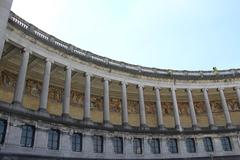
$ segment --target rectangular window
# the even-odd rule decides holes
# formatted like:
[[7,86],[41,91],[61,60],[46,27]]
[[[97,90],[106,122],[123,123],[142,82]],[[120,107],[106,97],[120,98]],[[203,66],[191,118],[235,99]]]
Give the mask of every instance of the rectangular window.
[[34,142],[35,128],[34,126],[28,125],[24,125],[23,127],[22,125],[22,130],[21,139],[20,143],[22,147],[33,147]]
[[172,153],[178,153],[177,139],[173,138],[170,138],[167,143],[169,152]]
[[93,144],[94,152],[97,153],[103,153],[103,137],[101,136],[95,136],[97,135],[93,136]]
[[187,138],[186,140],[186,144],[187,152],[190,153],[195,153],[196,151],[195,142],[193,138]]
[[136,154],[142,154],[142,139],[140,138],[134,138],[133,143],[133,152]]
[[113,140],[114,148],[114,152],[117,154],[122,154],[123,152],[123,138],[119,137],[114,137]]
[[152,139],[150,142],[151,152],[154,154],[160,154],[160,140],[156,138]]
[[203,138],[204,147],[206,152],[213,152],[214,150],[212,141],[211,137],[207,137]]
[[230,138],[228,137],[221,137],[221,141],[222,145],[224,151],[232,151],[232,146],[231,145]]
[[72,136],[72,151],[79,152],[83,151],[82,150],[82,134],[74,133]]
[[48,149],[57,150],[59,149],[60,132],[57,130],[51,129],[50,131],[49,129],[48,136]]
[[3,144],[5,139],[6,130],[7,126],[7,121],[5,120],[0,120],[0,144]]

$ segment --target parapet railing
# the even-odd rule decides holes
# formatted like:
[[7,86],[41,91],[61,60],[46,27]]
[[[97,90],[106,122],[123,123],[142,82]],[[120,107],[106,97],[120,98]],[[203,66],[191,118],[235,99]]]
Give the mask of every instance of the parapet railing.
[[83,60],[99,65],[113,69],[115,69],[136,74],[155,77],[171,79],[194,80],[216,79],[229,78],[240,77],[240,69],[234,69],[214,71],[196,71],[178,70],[162,69],[146,67],[131,64],[114,60],[106,57],[100,56],[85,50],[79,48],[71,44],[69,44],[43,31],[23,19],[12,12],[10,12],[9,21],[11,24],[25,32],[26,34],[30,35],[43,42],[57,49],[62,50],[68,54],[78,57]]

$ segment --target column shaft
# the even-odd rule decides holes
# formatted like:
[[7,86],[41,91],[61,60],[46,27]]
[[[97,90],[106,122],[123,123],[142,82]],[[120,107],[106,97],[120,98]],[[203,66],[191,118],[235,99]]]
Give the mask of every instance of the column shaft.
[[239,105],[240,105],[240,88],[239,87],[235,87],[236,92]]
[[197,123],[196,115],[194,106],[193,102],[192,93],[190,89],[187,89],[187,91],[189,106],[190,112],[192,124],[193,127],[197,127],[198,124]]
[[121,82],[121,93],[122,101],[121,99],[122,114],[122,125],[126,127],[127,125],[128,127],[128,113],[127,98],[127,89],[126,85],[128,85],[124,82]]
[[156,103],[156,109],[157,123],[159,128],[164,128],[164,124],[162,112],[161,100],[160,95],[160,90],[159,88],[155,88]]
[[40,97],[40,105],[39,110],[41,110],[46,111],[47,107],[48,98],[49,84],[50,79],[51,67],[51,61],[48,59],[47,59],[45,64],[44,75],[43,80],[42,89]]
[[232,124],[232,123],[228,107],[225,97],[224,92],[222,88],[217,89],[219,90],[221,101],[222,106],[224,114],[226,120],[227,126],[231,126]]
[[63,115],[69,116],[67,115],[69,115],[70,105],[71,89],[71,74],[72,70],[71,67],[67,67],[65,73],[65,77],[64,90],[63,105]]
[[139,94],[139,105],[140,119],[140,127],[146,127],[146,121],[145,108],[144,99],[143,86],[139,85],[138,84]]
[[177,101],[176,95],[175,88],[171,88],[171,91],[173,103],[173,110],[174,114],[175,126],[176,129],[181,131],[182,129],[180,121],[179,113]]
[[109,124],[110,122],[109,107],[109,81],[108,79],[104,79],[104,101],[103,116],[103,123],[105,124]]
[[205,106],[207,113],[209,126],[212,127],[215,125],[213,117],[212,111],[209,100],[208,93],[206,88],[205,88],[203,89],[202,89],[204,97]]
[[5,41],[6,37],[6,29],[8,21],[9,15],[13,0],[1,0],[0,3],[0,20],[1,18],[0,25],[0,59],[1,59],[3,51]]
[[86,121],[90,121],[91,116],[90,113],[90,108],[91,102],[90,98],[91,94],[91,75],[88,73],[86,73],[85,76],[85,88],[84,103],[84,109],[83,107],[84,111],[83,120]]
[[23,55],[22,58],[19,72],[16,84],[16,86],[14,94],[13,103],[17,103],[21,104],[22,102],[25,86],[26,76],[28,64],[29,58],[29,51],[27,51],[25,50],[22,55]]

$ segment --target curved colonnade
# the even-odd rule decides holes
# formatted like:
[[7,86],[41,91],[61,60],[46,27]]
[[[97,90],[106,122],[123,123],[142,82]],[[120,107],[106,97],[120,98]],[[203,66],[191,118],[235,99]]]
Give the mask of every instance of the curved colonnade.
[[[21,157],[25,159],[31,157],[49,159],[53,158],[114,159],[169,159],[173,158],[206,159],[212,157],[239,158],[240,144],[239,135],[240,85],[239,80],[240,70],[236,69],[213,72],[209,71],[186,71],[164,70],[133,65],[99,56],[66,43],[48,34],[27,22],[11,12],[8,21],[6,32],[6,40],[1,57],[1,93],[0,100],[1,122],[3,127],[2,136],[4,137],[1,143],[1,155],[7,157],[11,155]],[[31,144],[23,141],[25,133],[34,128]],[[60,96],[51,94],[52,87],[60,92]],[[81,138],[74,140],[78,142],[73,144],[73,138],[77,132]],[[59,135],[54,149],[54,138],[48,138]],[[78,152],[72,149],[77,145],[81,146]],[[57,106],[51,97],[57,97],[58,101]],[[73,100],[75,98],[77,107],[73,110]],[[208,143],[213,149],[209,151],[206,147]],[[229,104],[229,99],[234,99],[233,105]],[[206,138],[211,138],[210,143],[205,142]],[[100,108],[96,113],[95,105]],[[220,124],[216,124],[216,120],[220,120]],[[36,107],[31,107],[34,101]],[[196,106],[195,99],[200,105]],[[58,107],[58,114],[54,113]],[[215,108],[219,109],[215,115]],[[55,109],[50,109],[51,105]],[[30,146],[22,146],[27,144]]]

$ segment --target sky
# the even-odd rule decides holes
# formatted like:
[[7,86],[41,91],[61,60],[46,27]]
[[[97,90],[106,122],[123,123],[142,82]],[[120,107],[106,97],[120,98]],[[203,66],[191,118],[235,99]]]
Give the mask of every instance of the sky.
[[21,17],[46,32],[66,42],[99,55],[120,61],[143,66],[166,69],[191,70],[210,70],[214,67],[221,69],[240,68],[240,0],[13,0],[12,11]]

